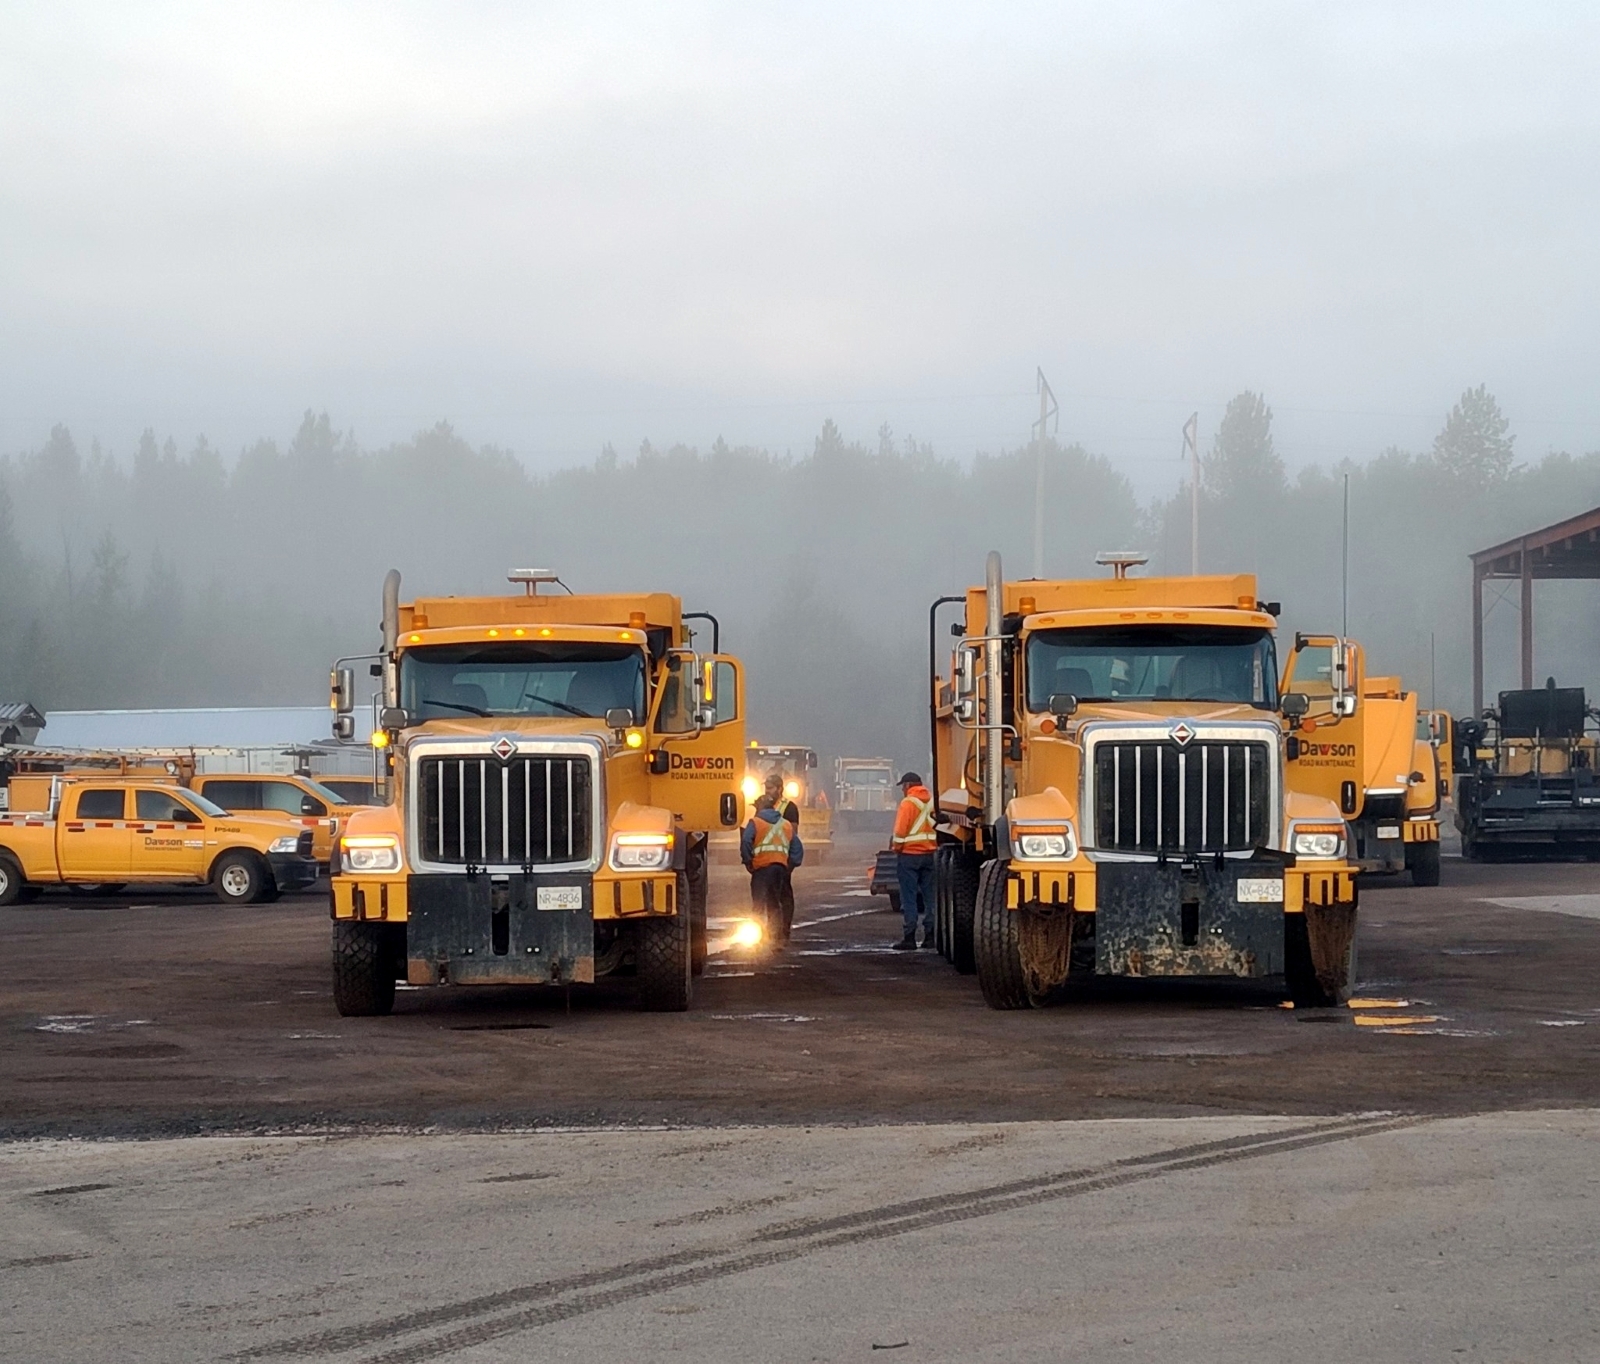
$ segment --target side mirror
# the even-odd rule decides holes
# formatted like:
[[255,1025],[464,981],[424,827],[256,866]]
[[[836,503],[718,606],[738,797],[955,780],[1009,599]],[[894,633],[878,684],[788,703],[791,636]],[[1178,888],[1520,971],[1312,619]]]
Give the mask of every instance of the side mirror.
[[807,756],[807,769],[815,769],[818,764],[817,754],[812,750]]
[[1310,711],[1310,697],[1304,693],[1287,692],[1280,695],[1280,712],[1285,718],[1293,721],[1301,719]]
[[330,699],[332,707],[339,716],[354,713],[354,672],[349,666],[332,669],[330,676]]
[[649,768],[652,775],[666,775],[670,769],[670,759],[668,751],[664,749],[656,749],[650,753]]
[[627,707],[612,707],[605,712],[604,720],[607,727],[614,730],[624,730],[633,726],[635,721],[633,711]]
[[413,722],[409,713],[404,707],[383,707],[379,713],[379,727],[386,730],[399,730],[409,727]]
[[302,816],[313,816],[320,815],[325,813],[322,803],[312,796],[306,795],[302,797],[300,812]]
[[351,742],[354,737],[354,719],[353,714],[335,714],[333,722],[332,732],[335,739],[344,742]]
[[1077,696],[1069,693],[1051,694],[1048,700],[1048,710],[1059,722],[1064,721],[1076,712],[1079,707],[1079,702]]
[[976,674],[976,655],[974,649],[961,647],[957,650],[955,664],[955,690],[958,698],[966,698],[974,695],[977,689]]

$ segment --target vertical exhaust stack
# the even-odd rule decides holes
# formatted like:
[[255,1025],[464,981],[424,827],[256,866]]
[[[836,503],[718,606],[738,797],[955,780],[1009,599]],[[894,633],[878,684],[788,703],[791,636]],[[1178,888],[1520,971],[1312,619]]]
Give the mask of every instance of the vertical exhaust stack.
[[397,569],[392,569],[385,575],[382,591],[383,706],[388,707],[398,706],[399,702],[395,656],[398,645],[399,626],[398,621],[401,574]]
[[1004,584],[1001,556],[998,551],[990,551],[986,563],[985,674],[983,720],[983,822],[992,829],[1004,814],[1003,774],[1003,719],[1001,645],[999,638],[1003,626]]

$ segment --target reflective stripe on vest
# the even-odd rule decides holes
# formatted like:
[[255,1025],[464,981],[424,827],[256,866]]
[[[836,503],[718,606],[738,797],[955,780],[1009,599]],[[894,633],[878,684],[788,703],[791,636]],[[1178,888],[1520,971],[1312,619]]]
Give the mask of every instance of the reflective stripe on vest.
[[[789,822],[781,817],[769,823],[754,844],[752,862],[754,866],[772,865],[781,862],[787,864],[790,856],[791,835]],[[756,819],[756,824],[759,829],[763,821]]]
[[903,836],[894,836],[891,841],[894,845],[904,849],[913,844],[920,845],[930,850],[938,845],[934,828],[932,800],[923,801],[909,795],[904,798],[913,805],[917,813],[908,832]]

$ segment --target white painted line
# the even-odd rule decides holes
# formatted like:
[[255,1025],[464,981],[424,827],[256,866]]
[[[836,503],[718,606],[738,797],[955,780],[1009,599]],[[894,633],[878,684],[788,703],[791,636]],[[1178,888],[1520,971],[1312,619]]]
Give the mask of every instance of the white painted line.
[[1600,920],[1600,894],[1575,894],[1570,895],[1488,898],[1481,902],[1511,909],[1520,909],[1562,914],[1574,917]]
[[859,909],[803,921],[796,920],[793,925],[794,930],[830,922],[881,912],[876,906],[870,909]]

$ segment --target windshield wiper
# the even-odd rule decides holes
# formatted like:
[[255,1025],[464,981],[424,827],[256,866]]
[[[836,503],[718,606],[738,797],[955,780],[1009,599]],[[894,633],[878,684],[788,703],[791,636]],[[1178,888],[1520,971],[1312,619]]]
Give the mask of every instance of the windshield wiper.
[[431,705],[459,710],[479,717],[492,718],[492,713],[487,710],[468,704],[423,697],[421,701],[422,705]]
[[542,703],[558,709],[572,715],[583,718],[599,718],[591,716],[587,712],[562,701],[535,695],[526,695],[522,698],[523,702],[533,701]]

